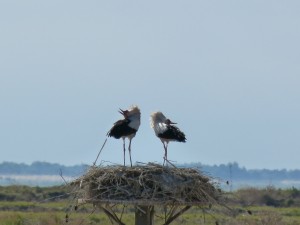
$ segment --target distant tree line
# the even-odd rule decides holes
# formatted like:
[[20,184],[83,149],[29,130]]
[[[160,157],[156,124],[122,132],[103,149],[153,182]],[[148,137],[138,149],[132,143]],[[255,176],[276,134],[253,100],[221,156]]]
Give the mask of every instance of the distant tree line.
[[29,175],[58,175],[62,172],[63,176],[77,176],[81,175],[87,170],[88,166],[81,164],[83,165],[66,166],[55,163],[43,162],[34,162],[30,165],[22,163],[6,162],[4,162],[0,164],[0,175],[2,174],[3,175],[7,174],[8,175],[12,174]]
[[[216,165],[204,165],[200,163],[193,163],[181,164],[177,166],[182,167],[197,168],[206,174],[219,179],[228,180],[232,179],[237,180],[257,180],[255,181],[264,180],[300,180],[300,170],[288,170],[284,169],[280,170],[258,169],[251,169],[249,170],[243,167],[241,167],[235,162],[232,163]],[[20,174],[24,175],[28,174],[33,175],[59,175],[61,170],[64,176],[79,176],[83,174],[87,170],[89,166],[84,164],[71,166],[66,166],[59,164],[55,163],[43,162],[34,162],[30,165],[22,163],[6,162],[2,162],[0,165],[0,175],[8,174]]]
[[183,164],[179,166],[187,167],[198,168],[202,171],[213,177],[215,177],[226,180],[230,180],[231,179],[243,181],[244,180],[257,180],[255,181],[264,180],[300,180],[300,170],[288,170],[284,169],[280,170],[258,169],[248,169],[241,167],[235,162],[232,163],[216,165],[210,166],[212,165],[204,165],[200,163],[193,163]]

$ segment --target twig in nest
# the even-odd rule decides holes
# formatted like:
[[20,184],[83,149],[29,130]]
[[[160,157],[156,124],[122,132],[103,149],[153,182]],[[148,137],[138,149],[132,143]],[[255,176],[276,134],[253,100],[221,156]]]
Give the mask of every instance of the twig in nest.
[[144,214],[146,214],[146,211],[145,211],[137,205],[136,208]]
[[166,164],[168,163],[174,167],[174,168],[178,168],[172,163],[171,162],[171,161],[167,159],[165,159],[167,163]]
[[[92,211],[86,216],[86,218],[90,216],[95,212],[96,208],[94,207]],[[81,225],[85,222],[83,218],[82,220],[81,220],[79,225]]]
[[169,224],[173,221],[178,217],[188,210],[189,208],[190,210],[191,206],[186,206],[174,215],[169,217],[165,223],[164,225],[168,225]]
[[123,205],[122,211],[120,216],[120,220],[122,220],[123,215],[126,205]]
[[59,173],[61,178],[62,178],[66,185],[68,185],[68,183],[63,176],[62,169],[60,169],[60,173]]
[[125,225],[117,216],[114,212],[109,206],[110,205],[106,205],[106,207],[100,206],[100,207],[108,217],[120,225]]
[[95,166],[98,159],[107,141],[107,138],[106,138],[97,156],[93,164],[93,166]]

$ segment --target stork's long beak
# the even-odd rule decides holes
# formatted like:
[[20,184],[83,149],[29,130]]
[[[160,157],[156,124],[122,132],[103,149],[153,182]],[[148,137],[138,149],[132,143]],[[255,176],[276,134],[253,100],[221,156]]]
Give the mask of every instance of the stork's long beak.
[[169,119],[168,118],[165,122],[165,123],[170,125],[171,124],[178,124],[174,122],[173,122]]
[[119,108],[119,111],[118,112],[124,116],[125,116],[125,111]]

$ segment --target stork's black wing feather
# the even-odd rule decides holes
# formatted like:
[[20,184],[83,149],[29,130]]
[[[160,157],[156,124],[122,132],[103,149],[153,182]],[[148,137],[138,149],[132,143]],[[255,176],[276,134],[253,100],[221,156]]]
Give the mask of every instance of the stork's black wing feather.
[[116,122],[115,122],[113,126],[107,134],[107,136],[116,138],[117,139],[121,138],[122,137],[130,135],[137,132],[136,131],[136,130],[128,126],[128,125],[130,122],[130,120],[126,119],[122,119],[124,120],[119,120]]
[[186,142],[186,138],[184,133],[177,127],[173,125],[167,125],[167,129],[162,133],[158,134],[158,137],[163,138],[180,142]]

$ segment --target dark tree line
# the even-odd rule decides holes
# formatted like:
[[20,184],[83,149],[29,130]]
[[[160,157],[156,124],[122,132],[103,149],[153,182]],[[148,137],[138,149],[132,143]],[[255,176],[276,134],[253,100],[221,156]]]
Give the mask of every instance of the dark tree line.
[[[197,168],[202,171],[208,175],[225,180],[229,180],[231,178],[235,180],[257,180],[255,181],[264,180],[300,180],[300,170],[288,170],[284,169],[280,170],[258,169],[247,169],[238,165],[235,161],[234,163],[223,164],[217,165],[204,165],[200,163],[192,163],[177,165],[181,167],[186,167]],[[88,165],[82,165],[66,166],[55,163],[43,162],[35,162],[29,165],[24,163],[2,162],[0,165],[0,174],[19,174],[42,175],[59,175],[61,170],[64,176],[77,176],[81,175],[88,169]]]

